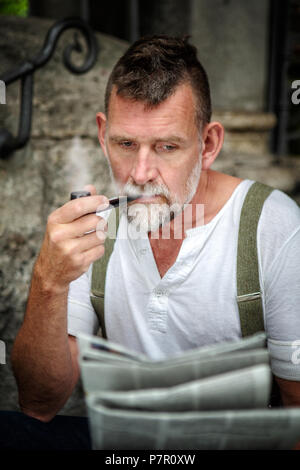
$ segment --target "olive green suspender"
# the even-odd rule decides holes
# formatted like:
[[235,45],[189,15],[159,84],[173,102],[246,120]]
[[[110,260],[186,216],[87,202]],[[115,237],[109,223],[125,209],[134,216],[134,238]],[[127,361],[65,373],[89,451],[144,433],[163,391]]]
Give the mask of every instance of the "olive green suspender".
[[[247,194],[241,211],[237,253],[237,300],[240,318],[242,336],[245,337],[264,330],[263,310],[260,289],[256,238],[258,223],[264,202],[273,189],[261,183],[255,182],[250,188]],[[104,316],[104,299],[106,271],[109,259],[112,252],[115,240],[107,237],[105,244],[105,253],[103,257],[95,262],[93,266],[91,292],[91,301],[99,320],[103,337],[106,338],[106,334]],[[115,217],[118,225],[119,217],[118,209]]]
[[[104,316],[104,296],[105,292],[106,272],[109,260],[111,255],[113,251],[114,246],[115,238],[110,238],[108,235],[105,241],[105,250],[104,255],[93,264],[92,274],[91,291],[90,296],[91,302],[98,318],[99,324],[102,331],[102,335],[105,339],[107,337],[106,332]],[[117,232],[119,223],[119,208],[116,208],[114,212],[110,216],[108,220],[108,228],[112,217],[115,222],[115,236],[117,236]]]

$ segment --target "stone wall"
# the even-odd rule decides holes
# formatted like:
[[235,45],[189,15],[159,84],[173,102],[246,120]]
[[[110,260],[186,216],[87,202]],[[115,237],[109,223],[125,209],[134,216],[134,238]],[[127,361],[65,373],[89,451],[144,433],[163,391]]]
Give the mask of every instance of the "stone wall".
[[225,126],[225,142],[221,153],[212,168],[240,177],[257,180],[288,192],[295,190],[300,181],[300,158],[292,158],[285,155],[278,161],[269,151],[270,132],[276,124],[275,116],[267,111],[267,97],[270,78],[268,74],[269,48],[269,0],[253,0],[249,3],[238,0],[191,0],[191,20],[190,31],[193,41],[198,49],[198,55],[209,76],[214,114],[213,119],[220,120]]
[[212,98],[213,106],[222,110],[262,112],[265,108],[268,60],[268,20],[269,0],[254,0],[247,2],[236,0],[192,0],[192,9],[191,32],[193,40],[198,47],[200,60],[203,61],[212,85]]
[[275,125],[276,119],[273,113],[236,111],[221,111],[216,110],[213,114],[212,119],[222,122],[225,128],[225,135],[223,147],[218,157],[215,161],[212,167],[215,170],[230,174],[245,179],[247,178],[261,182],[286,192],[292,196],[300,204],[299,184],[300,182],[300,156],[290,156],[284,155],[279,159],[275,159],[273,154],[270,153],[269,146],[270,131]]

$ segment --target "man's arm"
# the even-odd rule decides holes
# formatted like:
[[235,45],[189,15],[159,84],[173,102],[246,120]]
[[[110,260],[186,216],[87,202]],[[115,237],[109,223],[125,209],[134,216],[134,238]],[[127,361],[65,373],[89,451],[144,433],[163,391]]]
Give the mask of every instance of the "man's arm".
[[[100,196],[92,196],[71,201],[55,211],[49,217],[45,236],[39,256],[35,264],[27,306],[23,324],[17,336],[12,353],[12,363],[19,390],[19,400],[22,411],[27,414],[43,421],[48,421],[53,418],[68,399],[78,379],[79,373],[77,359],[77,347],[75,338],[69,336],[67,326],[67,303],[69,284],[87,271],[90,264],[103,255],[104,251],[104,233],[94,232],[99,222],[99,217],[93,214],[101,204],[108,205],[108,200]],[[84,234],[93,230],[93,233]]]
[[294,407],[300,406],[300,382],[298,381],[293,381],[284,379],[277,377],[275,377],[276,381],[277,382],[280,389],[280,393],[282,398],[283,405],[287,407],[293,406]]
[[[300,406],[300,382],[296,381],[292,381],[280,378],[275,376],[275,379],[279,387],[282,400],[284,406],[289,407],[295,407]],[[292,450],[300,450],[300,440],[295,446]]]
[[12,363],[18,386],[20,407],[24,413],[43,421],[49,421],[61,408],[67,400],[78,380],[78,370],[76,352],[73,344],[74,340],[68,338],[67,329],[67,293],[55,294],[44,291],[40,280],[35,272],[33,276],[29,298],[24,322],[14,344],[12,355]]

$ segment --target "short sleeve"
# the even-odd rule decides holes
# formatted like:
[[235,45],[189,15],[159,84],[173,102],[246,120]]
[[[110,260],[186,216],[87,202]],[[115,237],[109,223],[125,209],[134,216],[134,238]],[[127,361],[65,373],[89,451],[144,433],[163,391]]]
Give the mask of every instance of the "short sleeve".
[[291,236],[286,242],[277,256],[274,260],[266,280],[266,287],[265,294],[267,313],[266,324],[268,340],[268,345],[271,358],[271,364],[274,374],[284,379],[300,381],[300,367],[299,362],[295,356],[295,348],[300,339],[300,228],[291,235]]
[[70,283],[68,297],[68,334],[76,337],[79,333],[96,334],[99,328],[99,324],[98,319],[90,300],[90,292],[92,269],[92,264],[88,271],[80,276],[78,279]]
[[293,200],[279,190],[273,192],[265,204],[264,213],[259,227],[260,233],[259,242],[260,246],[261,282],[263,289],[265,324],[272,371],[278,377],[289,380],[300,381],[300,368],[299,353],[300,335],[300,209]]

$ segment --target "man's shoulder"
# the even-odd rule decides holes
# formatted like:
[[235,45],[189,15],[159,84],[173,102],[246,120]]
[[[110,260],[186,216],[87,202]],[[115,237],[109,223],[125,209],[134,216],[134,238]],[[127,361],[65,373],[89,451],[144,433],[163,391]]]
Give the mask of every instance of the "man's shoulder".
[[293,230],[300,226],[300,208],[296,202],[292,198],[282,191],[277,189],[274,189],[266,200],[263,207],[262,216],[262,220],[274,227],[278,226],[285,227],[289,230]]
[[293,239],[295,234],[300,234],[300,208],[294,200],[282,191],[277,189],[274,189],[266,200],[264,204],[258,226],[258,231],[257,235],[258,241],[258,250],[262,260],[263,266],[271,265],[274,260],[281,251],[283,247],[288,245]]

